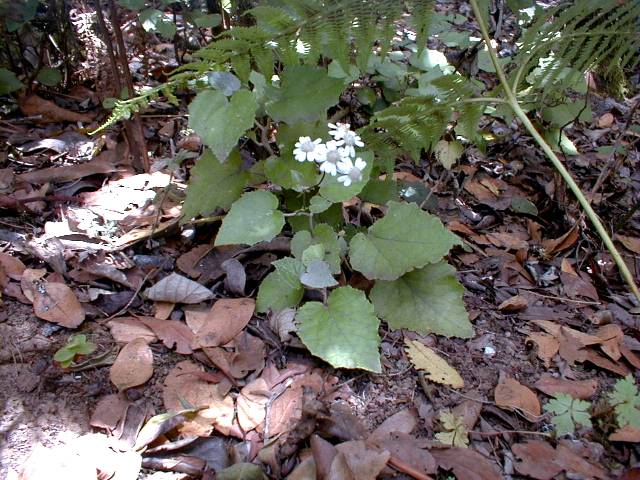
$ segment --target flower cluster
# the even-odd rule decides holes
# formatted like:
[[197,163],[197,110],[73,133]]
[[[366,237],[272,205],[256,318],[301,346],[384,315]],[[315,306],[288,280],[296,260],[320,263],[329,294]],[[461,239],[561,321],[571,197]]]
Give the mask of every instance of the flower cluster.
[[363,148],[364,144],[360,136],[350,129],[350,125],[341,123],[328,123],[329,134],[333,139],[323,143],[320,138],[313,140],[309,137],[300,137],[293,151],[295,159],[300,162],[308,161],[320,163],[319,171],[335,176],[339,174],[338,181],[348,187],[354,182],[361,181],[363,172],[367,163],[359,157],[354,160],[352,158],[356,157],[356,147]]

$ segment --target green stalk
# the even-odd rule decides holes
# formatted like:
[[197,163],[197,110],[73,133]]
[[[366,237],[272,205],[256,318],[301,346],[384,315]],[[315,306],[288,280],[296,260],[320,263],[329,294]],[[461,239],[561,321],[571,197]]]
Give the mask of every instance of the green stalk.
[[515,95],[508,82],[505,74],[498,60],[497,54],[491,43],[487,25],[482,16],[477,0],[470,0],[475,16],[488,49],[489,54],[506,97],[506,101],[527,130],[547,156],[565,181],[578,201],[600,237],[613,258],[623,278],[635,296],[640,302],[640,292],[631,273],[608,233],[601,222],[598,216],[569,172],[549,145],[540,134],[522,109]]

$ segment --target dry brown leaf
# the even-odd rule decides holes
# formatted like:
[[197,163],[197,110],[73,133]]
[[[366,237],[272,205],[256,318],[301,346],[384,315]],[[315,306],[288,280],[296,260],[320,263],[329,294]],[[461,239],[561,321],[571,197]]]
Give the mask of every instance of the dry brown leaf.
[[516,295],[502,302],[498,307],[499,310],[508,313],[520,311],[528,307],[528,302],[527,298],[521,295]]
[[209,403],[209,408],[204,409],[199,412],[199,416],[206,420],[220,433],[227,436],[233,433],[233,426],[235,414],[235,406],[233,398],[228,395],[221,400],[211,400]]
[[21,279],[21,288],[24,295],[30,302],[33,302],[35,298],[35,294],[37,287],[36,283],[41,281],[41,280],[47,273],[46,269],[32,269],[26,268],[23,272]]
[[429,380],[456,388],[460,388],[464,387],[464,382],[459,373],[434,351],[418,341],[405,339],[406,352],[416,369],[426,372],[426,376]]
[[431,455],[434,457],[439,467],[445,470],[453,471],[457,479],[472,480],[501,480],[501,476],[497,467],[494,463],[479,453],[467,448],[452,447],[444,449],[434,448],[430,450]]
[[608,112],[604,114],[598,119],[597,124],[599,128],[610,128],[613,123],[615,119],[615,117],[609,112]]
[[578,224],[576,223],[570,230],[560,237],[555,239],[545,240],[542,243],[545,250],[545,254],[549,256],[554,256],[555,254],[565,250],[573,246],[577,241],[579,237],[579,233]]
[[620,347],[624,337],[624,334],[620,326],[613,324],[601,326],[596,333],[596,336],[602,340],[601,350],[613,360],[617,362],[622,357]]
[[541,414],[541,407],[538,399],[535,393],[530,389],[512,378],[508,378],[502,383],[498,384],[494,392],[495,401],[497,406],[506,410],[517,411],[523,414],[525,418],[533,422],[537,421]]
[[316,480],[327,480],[328,478],[333,460],[337,454],[337,450],[334,445],[316,434],[312,434],[310,442],[312,452],[316,467]]
[[547,395],[552,396],[559,393],[567,394],[574,398],[586,400],[592,397],[596,392],[598,385],[598,381],[595,379],[581,381],[556,378],[548,374],[545,374],[538,380],[534,386],[539,390]]
[[205,322],[210,310],[211,309],[204,305],[189,305],[182,308],[185,315],[185,321],[186,323],[194,334],[201,329]]
[[640,255],[640,238],[633,237],[615,234],[614,236],[614,240],[618,240],[622,243],[624,247],[633,252]]
[[576,274],[563,272],[559,274],[565,294],[570,298],[574,298],[583,297],[598,301],[599,297],[597,291],[594,286],[588,278],[588,277]]
[[387,419],[372,432],[369,438],[370,440],[387,435],[394,432],[398,432],[410,434],[418,424],[418,419],[416,414],[411,410],[407,408],[398,412]]
[[221,268],[225,271],[226,275],[225,280],[225,289],[235,295],[241,296],[245,296],[246,278],[246,274],[244,265],[240,261],[235,258],[231,258],[226,260],[221,264]]
[[[167,411],[180,411],[185,409],[207,407],[214,407],[222,402],[223,406],[228,405],[225,400],[218,392],[216,386],[198,377],[197,372],[201,372],[202,368],[188,359],[177,364],[168,374],[164,382],[163,397],[164,405]],[[213,416],[212,412],[208,412],[208,418],[203,417],[199,411],[195,418],[184,423],[179,429],[183,435],[191,434],[201,436],[207,436],[213,431],[213,425],[218,419]],[[225,407],[225,412],[229,411]],[[221,422],[226,425],[226,421]]]
[[118,343],[128,343],[137,338],[144,338],[148,343],[152,343],[158,340],[157,336],[153,332],[152,330],[143,324],[135,317],[121,317],[108,321],[107,325],[114,340]]
[[213,298],[213,293],[208,289],[202,285],[194,281],[173,272],[145,291],[146,297],[151,300],[164,302],[194,304]]
[[537,355],[544,363],[546,368],[550,367],[552,358],[559,352],[559,341],[554,336],[540,332],[531,332],[525,341],[528,342],[533,342],[537,348]]
[[202,273],[202,269],[204,266],[202,260],[213,247],[207,243],[202,245],[199,245],[191,249],[190,251],[183,254],[176,260],[176,266],[183,272],[193,279],[197,279]]
[[627,345],[621,343],[620,348],[620,352],[624,357],[631,365],[637,369],[640,369],[640,357],[633,352]]
[[[525,443],[512,445],[512,452],[522,460],[514,465],[517,472],[523,475],[539,480],[550,480],[563,471],[562,467],[553,461],[556,455],[556,451],[549,443],[541,441],[529,441]],[[545,458],[545,462],[540,460]]]
[[222,346],[226,344],[242,331],[251,319],[255,309],[255,301],[250,298],[240,298],[238,299],[220,299],[215,302],[205,320],[205,322],[197,332],[193,348],[212,347]]
[[[571,443],[567,441],[561,441],[557,447],[554,462],[563,467],[566,472],[571,473],[574,477],[583,478],[588,480],[593,479],[608,480],[610,477],[608,473],[598,465],[584,458],[576,453],[571,447]],[[597,463],[597,458],[592,460]],[[590,454],[587,450],[586,455]]]
[[437,470],[437,465],[435,460],[432,455],[428,451],[421,447],[420,442],[413,436],[403,432],[386,432],[375,437],[375,440],[367,439],[367,444],[380,451],[384,451],[389,452],[391,456],[390,463],[394,460],[398,460],[403,464],[424,475],[434,474]]
[[452,412],[454,416],[461,418],[468,431],[473,430],[473,429],[479,418],[482,410],[482,404],[479,402],[471,400],[465,400],[460,404],[455,407]]
[[175,304],[170,302],[162,302],[156,301],[158,302],[154,302],[154,317],[163,320],[165,320],[169,318],[175,307]]
[[615,362],[599,354],[593,350],[588,350],[587,352],[585,361],[587,361],[599,367],[617,374],[621,376],[625,376],[631,373],[628,367],[621,363]]
[[640,443],[640,429],[635,428],[629,425],[627,425],[611,433],[608,440],[613,441],[635,443]]
[[243,387],[237,399],[237,414],[239,425],[245,433],[258,427],[264,422],[266,414],[266,406],[270,396],[269,387],[264,379],[258,378]]
[[79,122],[90,123],[95,116],[91,114],[84,114],[65,109],[60,107],[53,102],[42,98],[36,95],[29,95],[27,96],[21,96],[18,100],[18,105],[24,116],[29,117],[41,117],[36,123]]
[[7,253],[0,252],[0,265],[8,277],[16,281],[20,281],[24,272],[26,268],[22,261],[15,257]]
[[333,460],[329,474],[328,480],[375,480],[386,464],[390,457],[390,453],[387,451],[378,452],[367,447],[364,441],[350,441],[335,446],[338,452]]
[[184,354],[192,354],[191,345],[193,341],[194,335],[186,324],[180,321],[168,320],[161,320],[151,317],[139,317],[139,321],[151,329],[164,344],[169,348],[175,347],[177,353]]
[[508,250],[527,250],[529,247],[528,242],[522,238],[518,238],[518,234],[507,232],[495,232],[491,233],[487,233],[486,238],[494,245],[499,248],[504,248]]
[[144,338],[137,338],[126,345],[119,353],[115,361],[110,370],[110,381],[121,391],[144,384],[153,374],[153,354],[147,342]]
[[72,290],[64,284],[60,283],[56,283],[40,282],[34,292],[34,298],[33,302],[35,315],[44,320],[69,328],[76,328],[85,320],[85,311]]
[[116,394],[110,394],[101,398],[98,402],[90,420],[90,425],[94,427],[104,429],[111,433],[116,429],[126,410],[129,403],[123,396]]

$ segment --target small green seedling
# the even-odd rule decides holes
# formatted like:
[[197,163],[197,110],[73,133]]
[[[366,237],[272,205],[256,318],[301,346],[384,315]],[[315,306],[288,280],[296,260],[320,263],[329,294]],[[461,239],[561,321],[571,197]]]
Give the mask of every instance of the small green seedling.
[[544,410],[555,414],[551,420],[555,427],[557,435],[571,434],[575,432],[576,425],[580,425],[586,427],[592,427],[591,416],[588,410],[591,406],[591,403],[583,400],[576,399],[567,394],[560,393],[553,396],[555,397],[544,406]]
[[66,368],[72,365],[75,358],[80,355],[88,355],[95,351],[96,345],[91,342],[87,341],[86,335],[82,334],[72,335],[68,340],[67,344],[58,350],[53,357],[54,361],[58,362],[61,367]]
[[618,380],[614,387],[614,391],[609,394],[609,399],[615,411],[617,420],[619,426],[623,427],[628,425],[634,428],[640,428],[640,410],[637,408],[640,407],[640,394],[637,386],[631,374],[622,379]]

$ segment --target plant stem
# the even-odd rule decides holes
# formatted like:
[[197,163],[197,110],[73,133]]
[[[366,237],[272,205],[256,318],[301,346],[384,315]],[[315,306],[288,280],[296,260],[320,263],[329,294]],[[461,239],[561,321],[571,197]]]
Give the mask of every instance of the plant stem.
[[473,11],[488,49],[489,54],[506,97],[507,102],[525,127],[544,152],[565,181],[582,207],[586,215],[589,219],[608,250],[612,256],[623,278],[635,296],[640,302],[640,292],[631,273],[608,233],[587,199],[566,168],[549,145],[540,134],[522,109],[508,82],[505,74],[498,60],[497,53],[491,42],[487,26],[482,17],[477,0],[470,0]]

